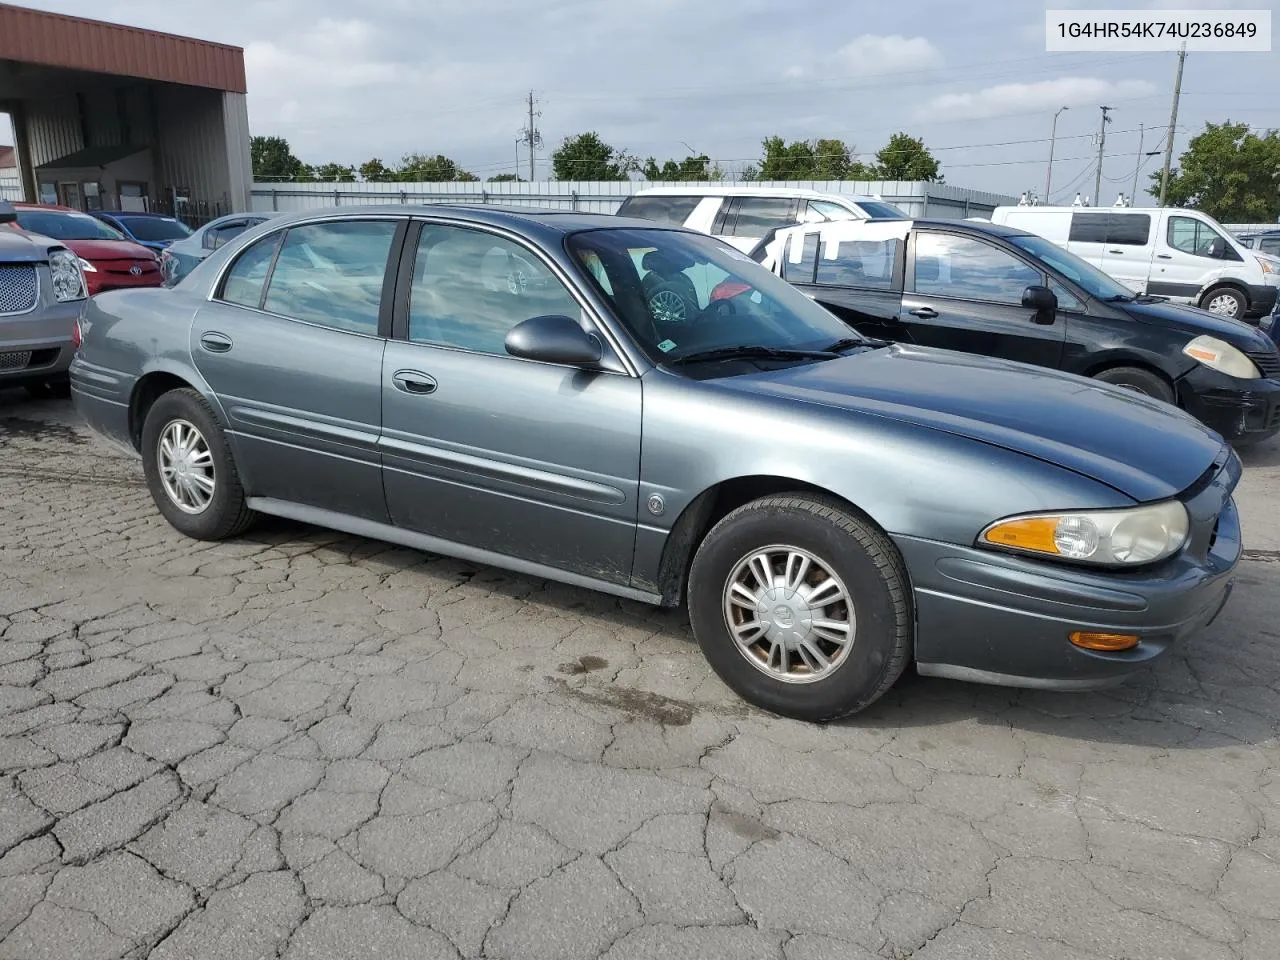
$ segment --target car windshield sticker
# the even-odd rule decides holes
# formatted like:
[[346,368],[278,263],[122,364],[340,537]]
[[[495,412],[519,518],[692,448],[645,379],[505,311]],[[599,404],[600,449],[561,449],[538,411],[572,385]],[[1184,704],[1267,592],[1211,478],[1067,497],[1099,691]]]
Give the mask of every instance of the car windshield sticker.
[[677,345],[675,342],[669,339],[666,339],[657,344],[658,348],[664,352],[664,353],[669,352],[674,349]]

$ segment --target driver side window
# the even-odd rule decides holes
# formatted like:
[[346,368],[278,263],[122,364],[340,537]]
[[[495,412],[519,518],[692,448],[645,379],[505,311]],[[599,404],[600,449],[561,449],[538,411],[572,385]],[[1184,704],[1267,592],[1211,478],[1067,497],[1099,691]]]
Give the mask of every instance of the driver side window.
[[409,305],[409,341],[505,356],[506,333],[522,322],[536,316],[561,315],[579,320],[582,309],[569,291],[535,254],[526,248],[497,235],[474,229],[429,224],[424,226],[418,242]]
[[1167,237],[1169,246],[1184,253],[1202,257],[1211,257],[1210,248],[1216,239],[1225,248],[1225,239],[1208,225],[1190,217],[1173,216],[1169,218]]

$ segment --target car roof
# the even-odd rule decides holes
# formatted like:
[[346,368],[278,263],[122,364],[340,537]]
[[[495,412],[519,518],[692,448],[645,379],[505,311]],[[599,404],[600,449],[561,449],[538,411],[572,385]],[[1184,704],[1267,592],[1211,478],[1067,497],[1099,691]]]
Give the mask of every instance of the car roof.
[[868,232],[882,232],[881,225],[899,223],[904,233],[912,229],[933,228],[1005,237],[1030,235],[1029,231],[985,221],[975,221],[963,219],[929,218],[890,218],[886,217],[863,220],[844,220],[822,223],[800,224],[779,228],[776,232],[792,231],[801,232],[820,232],[824,229],[834,229],[842,232],[860,230]]
[[774,187],[661,187],[641,189],[632,194],[633,197],[656,196],[686,196],[690,195],[709,196],[757,196],[831,200],[855,202],[888,202],[872,196],[818,191],[808,188]]
[[690,232],[681,227],[668,227],[643,218],[621,217],[616,215],[546,208],[486,204],[442,203],[412,205],[388,204],[357,206],[343,206],[292,212],[273,219],[281,225],[340,216],[380,215],[421,216],[455,218],[493,226],[504,226],[517,230],[567,234],[596,229],[636,229]]
[[120,218],[159,218],[176,220],[177,218],[172,215],[160,212],[150,211],[100,210],[102,211],[92,211],[90,215],[105,215]]
[[86,215],[83,211],[68,206],[53,204],[45,204],[22,202],[14,202],[13,206],[17,209],[42,210],[53,212],[73,213],[77,214]]

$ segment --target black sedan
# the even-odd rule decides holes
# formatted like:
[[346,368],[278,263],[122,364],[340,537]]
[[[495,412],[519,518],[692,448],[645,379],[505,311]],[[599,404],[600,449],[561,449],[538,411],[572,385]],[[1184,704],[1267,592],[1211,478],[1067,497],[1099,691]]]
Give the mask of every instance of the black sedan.
[[807,225],[775,231],[755,248],[751,255],[867,337],[974,353],[1058,369],[1112,383],[1184,408],[1237,446],[1255,443],[1280,431],[1280,353],[1271,337],[1250,325],[1156,297],[1137,294],[1072,253],[1035,234],[984,222],[944,220],[879,220]]

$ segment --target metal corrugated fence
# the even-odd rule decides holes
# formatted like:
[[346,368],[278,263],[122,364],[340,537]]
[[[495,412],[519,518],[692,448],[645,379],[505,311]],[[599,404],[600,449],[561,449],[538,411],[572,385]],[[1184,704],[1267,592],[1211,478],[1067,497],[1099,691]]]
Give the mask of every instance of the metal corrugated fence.
[[910,216],[954,218],[989,215],[997,206],[1017,203],[1016,198],[943,184],[889,181],[777,181],[744,183],[662,183],[646,181],[590,182],[481,182],[290,183],[255,181],[252,192],[255,211],[297,211],[345,205],[379,204],[472,203],[512,204],[613,214],[625,198],[640,190],[658,187],[696,188],[701,187],[803,188],[829,193],[869,195],[897,205]]

